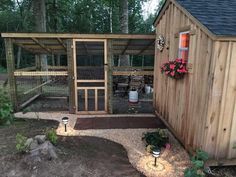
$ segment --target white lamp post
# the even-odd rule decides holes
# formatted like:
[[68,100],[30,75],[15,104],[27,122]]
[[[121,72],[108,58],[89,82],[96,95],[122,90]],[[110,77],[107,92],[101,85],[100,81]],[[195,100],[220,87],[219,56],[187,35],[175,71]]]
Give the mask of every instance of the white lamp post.
[[156,168],[157,164],[157,159],[160,155],[160,149],[154,149],[152,152],[153,157],[155,158],[154,165]]
[[67,117],[63,117],[62,120],[63,125],[64,123],[65,128],[65,132],[67,132],[67,126],[69,118]]

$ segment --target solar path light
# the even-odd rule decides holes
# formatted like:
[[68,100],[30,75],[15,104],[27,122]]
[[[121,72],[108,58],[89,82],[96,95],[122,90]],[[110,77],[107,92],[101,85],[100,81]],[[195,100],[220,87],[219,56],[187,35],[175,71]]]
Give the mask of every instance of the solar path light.
[[157,159],[160,155],[160,149],[154,149],[152,152],[152,156],[155,158],[154,165],[156,168],[157,164]]
[[69,118],[67,117],[63,117],[62,120],[63,125],[64,123],[65,128],[65,132],[67,132],[67,126]]

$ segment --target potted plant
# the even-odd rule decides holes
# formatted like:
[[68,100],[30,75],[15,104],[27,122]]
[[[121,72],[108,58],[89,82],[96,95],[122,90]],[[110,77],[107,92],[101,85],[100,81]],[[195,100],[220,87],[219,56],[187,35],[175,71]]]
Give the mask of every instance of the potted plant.
[[162,65],[161,68],[161,72],[168,76],[169,77],[170,77],[174,79],[182,79],[187,72],[188,74],[187,66],[187,62],[185,60],[181,59],[175,59],[177,60],[167,62]]

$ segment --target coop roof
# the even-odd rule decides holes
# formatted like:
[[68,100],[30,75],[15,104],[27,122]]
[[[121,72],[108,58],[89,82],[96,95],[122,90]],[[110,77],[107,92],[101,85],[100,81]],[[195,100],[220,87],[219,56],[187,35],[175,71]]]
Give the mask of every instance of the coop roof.
[[[182,7],[192,16],[204,26],[212,33],[215,35],[220,36],[236,36],[236,1],[234,0],[166,0],[166,5],[168,2],[172,2]],[[164,5],[162,9],[163,11],[164,9]],[[163,15],[160,12],[159,15]],[[158,16],[157,19],[155,20],[158,20]]]
[[[154,55],[155,47],[154,48],[155,42],[155,35],[151,34],[150,35],[134,34],[70,34],[60,33],[62,34],[57,33],[51,34],[53,33],[2,33],[2,38],[8,38],[12,39],[13,43],[19,46],[32,53],[44,54],[48,53],[50,54],[55,53],[66,54],[67,50],[67,39],[89,39],[87,40],[105,39],[112,40],[112,46],[111,46],[113,54],[117,54],[118,55],[123,54],[123,55],[127,54],[134,55]],[[91,47],[96,53],[101,53],[103,49],[100,45],[95,45],[90,46],[85,47]],[[82,54],[79,51],[78,54]]]

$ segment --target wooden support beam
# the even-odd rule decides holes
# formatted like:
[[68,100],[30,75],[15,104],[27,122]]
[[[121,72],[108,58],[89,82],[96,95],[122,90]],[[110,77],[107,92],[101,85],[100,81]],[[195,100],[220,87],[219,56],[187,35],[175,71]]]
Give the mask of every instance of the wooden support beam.
[[66,52],[67,48],[66,45],[64,43],[61,38],[57,38],[57,41],[62,45]]
[[95,89],[95,111],[98,111],[98,89]]
[[45,85],[51,82],[53,80],[48,80],[50,81],[47,81],[33,88],[28,90],[23,93],[25,95],[30,93],[37,89],[41,88]]
[[[152,45],[156,42],[154,41],[156,40],[152,41],[137,54],[138,55],[140,55]],[[154,54],[154,53],[153,52],[153,54]]]
[[[36,52],[28,48],[26,48],[23,44],[17,43],[15,44],[20,47],[26,51],[31,52],[29,53],[34,53]],[[13,39],[13,41],[14,41],[14,40]]]
[[5,45],[6,57],[7,65],[8,75],[8,79],[10,90],[10,96],[11,102],[15,111],[19,110],[18,109],[17,98],[17,90],[16,81],[14,76],[15,64],[14,58],[13,43],[12,39],[8,38],[6,39],[5,40]]
[[122,51],[122,55],[124,55],[124,54],[128,48],[131,42],[131,39],[129,39],[126,46],[125,45],[125,49]]
[[128,66],[117,66],[119,67],[115,66],[111,68],[113,68],[113,70],[138,70],[142,69],[147,70],[154,70],[154,67],[152,66],[142,66],[144,67],[140,66],[134,66],[136,67]]
[[53,53],[51,49],[49,49],[37,39],[32,37],[31,39],[43,49],[49,53],[49,54]]
[[77,112],[76,99],[76,93],[77,91],[75,87],[78,84],[76,83],[75,82],[76,78],[75,73],[76,65],[75,61],[76,59],[74,57],[73,50],[72,46],[73,44],[72,40],[68,39],[67,42],[67,58],[68,68],[68,72],[69,78],[68,76],[69,93],[69,113],[74,114]]
[[106,88],[104,87],[77,87],[77,90],[93,90],[97,89],[100,90],[104,90]]
[[105,111],[80,111],[79,110],[78,115],[87,115],[85,116],[92,115],[105,115],[108,113]]
[[113,41],[111,40],[107,40],[107,57],[108,71],[107,76],[108,74],[108,86],[107,90],[108,94],[108,113],[112,114],[113,112],[113,78],[112,74],[113,70],[113,52],[112,47]]
[[112,75],[115,76],[138,76],[151,75],[151,76],[155,73],[152,71],[113,71]]
[[29,99],[25,102],[19,106],[19,109],[22,109],[36,99],[41,95],[39,94],[38,94],[34,96]]
[[16,71],[29,71],[36,70],[36,67],[34,66],[32,67],[28,67],[15,70]]
[[85,111],[88,111],[88,89],[83,90],[86,92],[84,92],[85,94]]
[[57,33],[1,33],[1,36],[4,38],[33,38],[45,38],[50,39],[54,38],[73,39],[142,39],[146,40],[151,39],[155,40],[156,36],[155,34],[148,35],[150,34],[75,34]]
[[[41,71],[42,67],[42,62],[41,64],[40,56],[39,55],[35,55],[35,63],[36,71]],[[43,77],[40,76],[38,80],[37,78],[37,85],[39,85],[43,83]],[[43,91],[41,86],[38,90],[38,94],[42,94]]]
[[14,74],[14,76],[67,76],[68,74],[68,72],[66,71],[31,71],[33,72],[27,71],[15,71]]
[[106,81],[104,80],[78,80],[75,82],[80,83],[103,83]]

